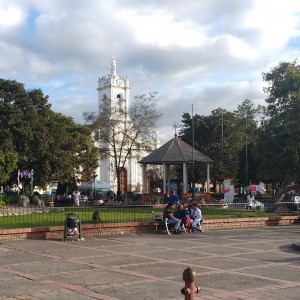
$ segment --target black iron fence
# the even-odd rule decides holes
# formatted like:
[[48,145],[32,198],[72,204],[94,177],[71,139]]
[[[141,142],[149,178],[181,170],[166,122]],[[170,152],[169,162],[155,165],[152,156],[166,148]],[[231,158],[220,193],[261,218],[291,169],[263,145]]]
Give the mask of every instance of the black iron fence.
[[[41,207],[20,207],[11,205],[0,209],[0,229],[26,228],[29,227],[42,227],[59,226],[63,225],[67,214],[72,213],[78,213],[80,219],[82,224],[86,224],[95,222],[106,223],[138,222],[149,221],[154,221],[156,214],[163,211],[164,204],[150,205],[109,205],[105,205],[82,207],[49,207],[45,206]],[[232,218],[258,217],[269,216],[299,215],[300,205],[294,202],[274,203],[267,202],[263,203],[258,203],[252,209],[246,208],[246,203],[233,203],[227,204],[221,202],[217,204],[199,204],[202,210],[202,213],[205,219]]]

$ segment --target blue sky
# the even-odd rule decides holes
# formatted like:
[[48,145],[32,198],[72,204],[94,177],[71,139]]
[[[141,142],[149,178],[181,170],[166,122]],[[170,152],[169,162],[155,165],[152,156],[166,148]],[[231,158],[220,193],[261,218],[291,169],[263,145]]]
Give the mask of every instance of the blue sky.
[[300,0],[186,0],[159,1],[121,0],[102,1],[86,0],[1,0],[0,5],[0,78],[13,79],[25,84],[26,89],[41,88],[48,97],[54,111],[73,117],[76,122],[83,123],[82,113],[97,111],[97,79],[110,73],[110,61],[112,56],[116,57],[118,75],[129,77],[131,88],[131,97],[157,90],[160,94],[158,109],[164,113],[157,125],[161,141],[165,142],[173,137],[172,123],[180,123],[183,112],[190,112],[194,105],[194,113],[206,115],[218,107],[233,111],[244,99],[251,99],[256,104],[263,104],[266,96],[263,92],[262,72],[268,72],[282,61],[292,61],[299,58],[300,44]]

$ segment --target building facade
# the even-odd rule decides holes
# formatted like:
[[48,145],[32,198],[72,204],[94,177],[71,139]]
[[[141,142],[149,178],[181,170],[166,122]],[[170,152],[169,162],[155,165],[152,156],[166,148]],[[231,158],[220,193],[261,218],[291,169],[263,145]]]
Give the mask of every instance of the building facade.
[[[116,164],[116,157],[125,163],[120,167],[120,190],[124,195],[128,192],[136,190],[142,193],[143,181],[142,170],[139,161],[150,153],[143,150],[132,147],[128,150],[129,145],[125,145],[124,133],[128,134],[127,128],[133,125],[129,115],[130,105],[130,86],[128,78],[117,74],[116,60],[112,57],[111,64],[111,73],[98,79],[98,110],[99,116],[105,115],[110,126],[103,124],[99,127],[101,132],[97,144],[100,150],[99,167],[96,173],[98,179],[111,184],[116,193],[118,189],[117,185]],[[152,148],[156,149],[159,145],[158,137]],[[107,141],[110,139],[115,139],[114,145]],[[102,137],[106,130],[107,135],[105,139]],[[107,138],[108,134],[110,138]]]

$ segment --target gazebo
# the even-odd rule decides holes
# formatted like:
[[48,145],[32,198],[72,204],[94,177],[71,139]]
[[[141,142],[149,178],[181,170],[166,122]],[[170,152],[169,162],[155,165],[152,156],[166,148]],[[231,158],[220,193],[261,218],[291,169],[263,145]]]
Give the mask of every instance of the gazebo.
[[182,164],[183,168],[183,193],[186,194],[187,192],[188,181],[187,170],[187,164],[199,163],[206,163],[207,169],[207,191],[209,191],[209,186],[210,182],[209,175],[209,170],[210,164],[214,161],[208,157],[192,147],[188,144],[183,141],[175,133],[175,137],[163,145],[159,148],[155,150],[149,155],[138,162],[142,165],[143,179],[143,191],[146,191],[147,175],[147,165],[163,165],[163,193],[167,193],[167,185],[170,186],[169,169],[170,165],[177,165]]

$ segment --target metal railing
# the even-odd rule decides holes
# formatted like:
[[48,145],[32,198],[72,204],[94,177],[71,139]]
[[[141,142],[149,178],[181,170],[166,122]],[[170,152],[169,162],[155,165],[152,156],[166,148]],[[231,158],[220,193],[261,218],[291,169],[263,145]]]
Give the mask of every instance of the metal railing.
[[[164,204],[148,205],[106,205],[86,207],[25,207],[10,206],[0,209],[0,229],[7,229],[33,227],[40,227],[59,226],[63,225],[67,214],[77,212],[82,224],[94,223],[93,216],[95,211],[99,212],[100,219],[100,223],[111,223],[134,222],[154,221],[155,214],[163,211]],[[257,206],[251,210],[246,208],[246,203],[216,204],[201,204],[202,213],[205,219],[232,218],[258,217],[267,216],[300,215],[299,210],[299,205],[292,202],[285,202],[281,203],[266,203],[262,206]]]

